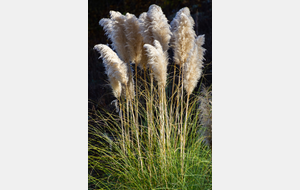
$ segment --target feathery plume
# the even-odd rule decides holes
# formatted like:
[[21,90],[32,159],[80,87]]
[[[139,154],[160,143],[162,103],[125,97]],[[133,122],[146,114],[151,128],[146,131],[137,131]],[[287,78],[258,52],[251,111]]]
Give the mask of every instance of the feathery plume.
[[151,21],[147,13],[148,12],[143,12],[139,17],[139,18],[140,32],[143,38],[143,42],[146,44],[150,44],[153,45],[153,41],[154,41],[151,29],[150,30],[151,25]]
[[203,34],[204,35],[199,35],[196,39],[195,43],[197,44],[199,57],[203,59],[205,51],[206,51],[205,48],[201,47],[204,45],[205,39],[205,35]]
[[201,46],[204,44],[204,35],[200,35],[202,36],[198,36],[194,43],[193,49],[190,51],[189,56],[184,66],[184,87],[188,95],[190,95],[196,86],[201,76],[202,72],[203,62],[205,49]]
[[114,23],[113,27],[114,33],[112,34],[114,34],[113,38],[114,38],[113,44],[112,44],[114,48],[117,52],[119,56],[124,62],[128,63],[129,61],[128,49],[125,45],[127,40],[124,31],[125,31],[125,27],[126,17],[119,12],[115,11],[110,11],[110,16],[112,21],[113,19]]
[[[190,14],[190,11],[188,7],[185,7],[181,9],[177,12],[175,18],[177,17],[178,18],[179,18],[180,14],[183,13],[188,17],[192,25],[194,26],[195,23],[194,20]],[[171,30],[172,32],[176,30],[177,30],[178,25],[179,23],[178,24],[178,19],[175,19],[174,18],[170,24],[171,28]],[[173,35],[171,40],[175,40],[173,38]]]
[[129,62],[128,50],[126,46],[125,46],[127,39],[126,41],[126,36],[124,32],[125,30],[125,23],[126,19],[124,15],[123,16],[120,12],[114,11],[110,11],[110,19],[105,18],[100,20],[99,23],[104,29],[105,33],[112,42],[113,49],[117,52],[121,60],[125,62]]
[[141,34],[140,33],[139,24],[138,20],[135,15],[128,13],[127,13],[125,19],[126,17],[125,28],[126,42],[126,46],[128,50],[129,56],[129,60],[137,64],[139,63],[141,59],[143,38]]
[[120,82],[121,81],[119,81],[113,77],[109,78],[108,78],[112,89],[113,91],[114,96],[117,98],[119,98],[121,96],[122,90],[122,86]]
[[[134,82],[132,77],[133,75],[131,67],[130,62],[135,57],[130,57],[131,53],[130,48],[134,50],[133,44],[132,37],[126,34],[126,28],[127,22],[127,18],[131,20],[128,22],[132,25],[136,24],[131,22],[134,22],[134,18],[132,18],[132,15],[127,14],[127,17],[123,15],[119,12],[114,11],[110,11],[110,14],[111,18],[114,22],[114,26],[113,28],[115,32],[114,33],[114,37],[115,41],[113,44],[121,59],[126,63],[127,67],[127,74],[129,77],[127,84],[129,96],[128,98],[132,99],[134,95]],[[135,31],[138,32],[139,30]]]
[[147,14],[147,15],[151,22],[151,25],[149,29],[150,29],[154,39],[160,42],[160,43],[162,47],[163,51],[167,51],[169,47],[169,42],[171,38],[171,34],[170,26],[166,17],[163,13],[161,7],[158,6],[154,4],[149,7]]
[[[142,69],[143,69],[147,67],[148,58],[146,54],[146,52],[144,48],[142,48],[142,51],[140,63],[137,65]],[[145,44],[146,43],[143,43],[143,47]]]
[[172,22],[173,28],[174,28],[173,35],[174,38],[172,46],[174,49],[174,60],[175,64],[177,64],[181,66],[183,66],[187,59],[189,53],[193,47],[193,43],[196,36],[195,32],[193,29],[193,22],[191,22],[190,18],[182,11],[181,13],[176,15]]
[[101,59],[102,57],[105,68],[105,72],[107,75],[114,93],[115,97],[118,98],[120,97],[122,89],[121,84],[127,85],[126,84],[128,83],[127,66],[118,56],[113,50],[106,45],[100,44],[94,46],[94,49],[98,51],[101,55],[100,57]]
[[105,32],[105,33],[110,40],[113,41],[113,22],[112,20],[107,18],[104,18],[99,21],[99,26],[100,24],[103,28]]
[[[167,51],[169,47],[169,42],[172,34],[166,17],[163,13],[160,7],[156,5],[151,5],[148,10],[148,12],[145,12],[140,15],[138,21],[139,21],[140,29],[140,34],[142,35],[143,39],[143,46],[146,44],[154,45],[154,40],[158,40],[160,43],[163,49],[163,51]],[[148,58],[146,54],[145,49],[142,49],[141,66],[145,68],[148,61]]]
[[126,84],[128,87],[129,93],[129,97],[131,100],[134,96],[134,82],[132,76],[131,66],[129,62],[132,61],[136,63],[140,61],[142,45],[142,37],[139,33],[139,27],[137,19],[134,15],[127,13],[126,16],[122,15],[120,12],[114,11],[110,11],[110,19],[101,19],[99,23],[102,27],[103,26],[107,36],[111,39],[113,48],[118,54],[121,60],[122,60],[126,63],[128,80]]
[[145,44],[144,47],[147,53],[148,58],[149,60],[148,65],[151,69],[156,80],[159,88],[161,89],[165,87],[166,86],[167,70],[168,60],[167,56],[167,52],[163,52],[163,48],[159,42],[160,41],[154,40],[154,46],[153,46],[149,44]]
[[[144,13],[140,14],[138,21],[139,22],[140,30],[141,31],[139,31],[142,36],[142,41],[143,39],[142,46],[144,46],[144,44],[152,44],[153,42],[153,38],[150,29],[149,29],[151,22],[148,17],[146,12],[142,12]],[[148,60],[145,49],[143,47],[142,49],[142,53],[140,62],[139,67],[142,69],[146,68],[146,67]]]

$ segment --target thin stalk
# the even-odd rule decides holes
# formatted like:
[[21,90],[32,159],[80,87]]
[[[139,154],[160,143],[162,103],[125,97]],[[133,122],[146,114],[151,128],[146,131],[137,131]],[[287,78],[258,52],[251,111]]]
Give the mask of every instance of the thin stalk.
[[177,105],[175,106],[177,106],[176,110],[176,114],[175,119],[178,119],[178,123],[179,125],[179,121],[178,117],[179,119],[178,113],[179,115],[178,111],[179,113],[179,103],[180,93],[181,79],[181,75],[182,71],[181,73],[182,67],[183,66],[180,66],[179,73],[179,80],[178,78],[179,82],[178,80],[177,93]]
[[151,117],[150,122],[151,120],[150,124],[151,122],[151,128],[153,126],[153,122],[152,124],[153,118],[153,109],[152,105],[153,101],[153,76],[150,72],[150,83],[151,81],[150,88],[150,119]]
[[175,93],[174,90],[176,75],[176,64],[174,64],[174,70],[173,81],[171,94],[171,98],[170,113],[170,118],[172,118],[173,114],[173,110],[172,107],[173,109],[173,105],[174,93]]
[[165,130],[164,115],[164,110],[163,106],[164,108],[163,99],[164,99],[163,96],[163,89],[160,89],[160,96],[159,94],[160,102],[159,100],[160,104],[160,115],[161,123],[160,121],[161,128],[160,132],[161,136],[161,139],[163,150],[165,150]]
[[[181,77],[181,73],[182,67],[180,64],[179,73],[178,81],[177,92],[177,102],[176,107],[177,105],[175,118],[174,123],[175,124],[177,124],[178,136],[180,136],[180,141],[181,139],[181,131],[179,117],[179,103],[180,95],[179,91],[180,93]],[[178,147],[177,146],[177,139],[176,139],[174,148]],[[180,109],[182,109],[181,106]]]
[[122,139],[123,149],[124,153],[126,153],[125,146],[125,134],[123,122],[122,111],[122,105],[120,99],[118,100],[119,104],[119,115],[121,122],[122,135]]
[[181,108],[180,120],[181,130],[183,127],[183,119],[182,121],[183,117],[183,110],[184,112],[183,106],[183,102],[184,96],[183,98],[184,94],[184,72],[182,72],[182,76],[181,87],[181,96],[180,94],[181,98],[181,104],[180,108]]
[[150,146],[152,150],[153,133],[155,133],[154,123],[153,122],[154,118],[153,113],[153,75],[151,73],[151,69],[150,71],[150,97],[149,108],[150,114],[149,112],[150,117],[149,124],[148,123],[148,128],[150,128],[150,132],[152,132],[148,135],[150,135],[151,146]]
[[183,120],[183,96],[184,88],[183,90],[184,84],[183,85],[184,77],[184,72],[182,72],[182,76],[181,91],[181,104],[180,109],[181,107],[180,121],[181,137],[181,150],[182,166],[181,171],[183,176],[184,172],[183,174],[184,170],[184,158],[185,154],[184,149],[185,141],[184,143],[185,137],[184,139],[183,123],[182,118]]
[[149,178],[150,183],[151,185],[152,173],[152,168],[151,170],[153,154],[152,153],[152,147],[153,141],[152,143],[153,138],[152,131],[152,114],[151,110],[152,104],[151,99],[149,102],[149,97],[152,97],[149,90],[146,78],[146,67],[144,67],[144,79],[145,93],[147,93],[145,100],[146,98],[147,121],[148,131],[148,140],[149,144],[148,145],[149,161],[148,168],[150,177]]
[[[187,98],[186,111],[185,116],[185,120],[183,134],[183,145],[182,149],[183,151],[183,155],[182,160],[184,161],[182,161],[184,164],[185,153],[185,149],[186,139],[187,133],[186,135],[187,131],[187,126],[188,114],[189,98],[190,95],[188,94]],[[183,163],[182,166],[182,174],[183,172],[184,167],[183,169]]]
[[127,135],[127,140],[129,148],[130,148],[130,140],[131,142],[130,138],[131,140],[130,135],[130,126],[129,117],[130,119],[129,112],[130,114],[129,110],[129,106],[128,93],[127,86],[125,87],[126,89],[126,113],[127,117],[125,121],[126,121]]
[[147,116],[146,114],[147,120],[148,134],[148,138],[150,149],[151,147],[151,128],[149,123],[150,119],[149,103],[149,101],[148,97],[150,97],[150,96],[147,83],[146,80],[146,69],[145,66],[143,70],[144,74],[144,82],[143,80],[145,89],[144,93],[145,92],[146,99],[145,97],[146,105],[146,110]]
[[136,117],[136,123],[138,123],[138,96],[137,92],[138,94],[137,85],[137,65],[135,62],[135,71],[136,79],[135,84],[136,82],[135,88],[136,86],[136,90],[135,95],[136,93],[135,101],[136,105],[135,103],[136,107],[136,111],[135,109],[136,113],[135,111],[136,115],[135,113]]
[[171,163],[167,162],[167,158],[170,158],[170,128],[168,114],[167,104],[165,88],[163,88],[163,102],[164,110],[163,110],[166,117],[165,119],[166,127],[166,144],[165,161],[165,180],[167,188],[168,190],[167,176],[166,174],[170,171],[168,171],[166,170],[170,164]]
[[[163,160],[161,169],[164,176],[166,181],[166,173],[167,173],[166,168],[166,163],[167,165],[166,158],[166,148],[165,131],[165,120],[164,118],[166,110],[164,108],[164,89],[160,87],[159,88],[159,102],[160,120],[160,130],[161,144],[160,142],[161,150],[161,155]],[[166,184],[167,184],[167,180],[166,182],[165,180]]]
[[134,123],[136,134],[136,136],[138,148],[139,157],[141,165],[141,170],[143,173],[143,164],[141,152],[139,137],[139,128],[138,123],[135,123],[136,120],[135,119],[133,107],[131,101],[130,102],[130,106],[131,110]]
[[170,125],[169,125],[170,123],[168,113],[167,105],[166,94],[165,89],[163,89],[163,100],[164,108],[164,112],[166,119],[165,117],[166,129],[166,143],[168,148],[170,145]]

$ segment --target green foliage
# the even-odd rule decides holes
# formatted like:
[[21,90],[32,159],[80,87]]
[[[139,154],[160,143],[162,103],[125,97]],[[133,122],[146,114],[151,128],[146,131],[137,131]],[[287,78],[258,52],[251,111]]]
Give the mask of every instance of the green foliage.
[[[137,73],[138,77],[136,97],[131,103],[122,97],[118,102],[119,112],[114,111],[110,112],[104,109],[94,112],[90,112],[89,129],[89,189],[212,189],[212,154],[211,147],[204,143],[205,137],[200,136],[199,132],[203,127],[200,123],[199,101],[204,95],[199,92],[191,95],[188,110],[186,110],[186,95],[180,97],[178,104],[176,101],[177,97],[177,93],[181,86],[175,84],[175,89],[173,93],[166,93],[166,103],[161,110],[160,96],[155,83],[151,94],[151,86],[149,73],[144,75]],[[182,139],[181,130],[186,119],[187,129],[186,137]],[[172,88],[172,82],[175,78],[170,77],[166,92]],[[181,153],[183,139],[185,141],[184,150],[184,154]],[[160,131],[163,123],[164,132]],[[138,109],[138,114],[134,114],[137,107]],[[165,116],[163,122],[161,115]],[[186,111],[188,116],[184,118]],[[175,113],[178,112],[177,118]],[[153,112],[150,113],[151,108]]]

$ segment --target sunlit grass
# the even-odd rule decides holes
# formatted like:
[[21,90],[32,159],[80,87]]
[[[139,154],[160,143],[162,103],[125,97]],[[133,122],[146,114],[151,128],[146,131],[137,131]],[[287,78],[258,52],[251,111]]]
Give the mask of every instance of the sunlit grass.
[[[92,189],[197,189],[211,189],[212,185],[212,165],[211,148],[204,141],[206,137],[200,135],[200,131],[204,129],[200,123],[201,111],[199,111],[200,100],[203,100],[203,94],[197,93],[191,96],[189,108],[187,111],[187,130],[184,154],[181,153],[182,140],[180,131],[182,124],[178,122],[180,119],[170,115],[171,97],[168,97],[164,109],[166,113],[162,113],[159,107],[160,102],[157,98],[157,89],[153,90],[153,98],[149,97],[151,94],[148,87],[152,86],[140,76],[139,85],[146,84],[146,87],[139,87],[137,95],[140,101],[137,102],[138,108],[138,124],[134,117],[134,112],[127,113],[127,108],[132,106],[134,111],[136,104],[132,103],[127,106],[127,102],[124,98],[119,100],[119,112],[111,113],[105,110],[100,110],[90,114],[89,137],[89,187]],[[164,137],[162,140],[161,127],[161,114],[168,115],[164,119]],[[173,101],[175,111],[181,112],[180,101],[178,106],[175,100]],[[183,100],[183,114],[185,115],[186,102]],[[148,114],[151,106],[153,113]],[[181,87],[175,85],[176,89]]]

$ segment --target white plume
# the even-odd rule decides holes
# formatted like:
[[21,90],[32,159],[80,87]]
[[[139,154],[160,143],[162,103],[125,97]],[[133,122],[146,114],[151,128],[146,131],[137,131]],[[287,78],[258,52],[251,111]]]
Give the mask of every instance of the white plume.
[[181,66],[183,66],[187,59],[189,53],[193,47],[193,43],[195,39],[196,35],[194,30],[193,29],[193,23],[189,17],[183,11],[179,14],[176,14],[176,16],[173,20],[172,22],[173,28],[173,35],[172,46],[174,50],[174,60],[175,64],[177,64]]
[[106,45],[100,44],[94,46],[94,49],[98,51],[101,55],[100,57],[103,59],[103,62],[106,69],[105,72],[107,75],[114,93],[115,97],[119,98],[121,94],[121,84],[127,85],[129,79],[128,76],[127,66],[117,55],[113,50]]
[[127,13],[126,16],[125,28],[126,42],[126,47],[128,50],[129,56],[129,60],[137,64],[139,63],[141,59],[142,52],[143,46],[142,48],[143,39],[142,35],[140,33],[139,23],[138,20],[135,15]]
[[128,50],[126,47],[126,36],[124,30],[125,32],[125,23],[126,19],[124,15],[123,16],[120,12],[114,11],[110,11],[110,19],[104,18],[100,20],[99,24],[104,28],[105,32],[105,33],[112,42],[113,49],[117,52],[121,60],[125,62],[129,62],[129,59]]
[[147,53],[148,59],[148,67],[151,69],[160,89],[165,88],[166,84],[167,73],[167,69],[168,61],[167,52],[163,52],[163,48],[159,42],[160,41],[154,40],[154,46],[153,46],[149,44],[145,44],[144,47]]
[[153,4],[153,5],[150,6],[148,11],[147,13],[148,17],[151,22],[151,24],[149,28],[150,29],[153,36],[153,39],[159,41],[162,47],[163,51],[167,51],[169,47],[169,42],[171,37],[171,33],[170,26],[166,17],[163,13],[161,7],[158,6]]
[[177,12],[175,18],[177,19],[173,19],[171,23],[170,22],[171,30],[172,32],[176,30],[177,30],[178,24],[179,24],[178,22],[178,18],[179,18],[181,13],[184,13],[189,19],[192,25],[194,26],[195,23],[194,20],[190,14],[190,11],[188,7],[185,7],[181,9]]
[[187,61],[184,66],[184,87],[188,95],[190,95],[196,86],[202,74],[202,70],[204,57],[203,58],[205,50],[202,46],[204,43],[204,35],[200,35],[202,36],[198,36],[194,43],[193,48],[190,52]]

